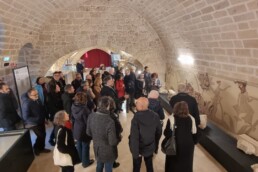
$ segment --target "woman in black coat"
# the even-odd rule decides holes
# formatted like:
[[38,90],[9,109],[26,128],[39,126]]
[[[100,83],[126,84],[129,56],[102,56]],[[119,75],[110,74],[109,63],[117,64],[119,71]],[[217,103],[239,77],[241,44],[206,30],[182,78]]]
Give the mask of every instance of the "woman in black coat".
[[94,162],[94,160],[90,160],[90,145],[91,137],[86,134],[86,130],[88,117],[91,112],[90,111],[87,106],[87,98],[86,93],[80,92],[78,92],[73,99],[75,101],[74,102],[71,109],[73,119],[74,119],[73,133],[74,137],[77,141],[76,147],[79,154],[80,158],[82,161],[82,165],[84,168],[89,166],[90,165]]
[[171,137],[172,134],[173,124],[175,124],[175,135],[177,152],[175,156],[166,156],[165,168],[165,172],[192,172],[193,170],[193,166],[194,144],[195,146],[193,137],[196,133],[196,128],[195,121],[193,117],[189,115],[188,107],[187,103],[182,101],[183,102],[180,102],[176,103],[173,110],[174,116],[170,116],[165,129],[164,132],[165,137],[167,138]]
[[[54,121],[55,125],[57,126],[55,132],[56,132],[57,144],[56,142],[58,151],[62,153],[69,154],[71,157],[73,166],[68,165],[66,166],[61,166],[62,170],[62,172],[74,172],[74,165],[75,165],[81,162],[77,151],[75,147],[75,145],[73,135],[71,129],[70,129],[66,127],[66,122],[70,121],[69,120],[69,117],[67,113],[64,111],[60,111],[55,114]],[[66,141],[66,136],[67,138],[67,144]]]

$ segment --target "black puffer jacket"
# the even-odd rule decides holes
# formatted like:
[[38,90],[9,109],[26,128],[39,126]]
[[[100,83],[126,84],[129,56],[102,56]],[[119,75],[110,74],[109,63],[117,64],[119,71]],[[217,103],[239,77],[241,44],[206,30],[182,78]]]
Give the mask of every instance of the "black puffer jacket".
[[71,110],[73,119],[74,119],[74,123],[73,130],[74,139],[85,142],[90,142],[91,138],[91,137],[86,134],[87,123],[88,117],[90,113],[90,111],[87,106],[88,105],[84,104],[73,103]]
[[165,117],[163,108],[162,107],[159,100],[155,99],[148,98],[150,99],[148,99],[149,101],[149,106],[148,108],[153,111],[157,113],[159,116],[160,120],[164,120]]
[[152,111],[148,110],[144,111],[142,111],[136,112],[131,122],[131,129],[129,139],[129,146],[134,159],[136,159],[141,155],[145,157],[147,157],[151,155],[157,150],[160,137],[161,137],[162,132],[162,128],[158,115]]

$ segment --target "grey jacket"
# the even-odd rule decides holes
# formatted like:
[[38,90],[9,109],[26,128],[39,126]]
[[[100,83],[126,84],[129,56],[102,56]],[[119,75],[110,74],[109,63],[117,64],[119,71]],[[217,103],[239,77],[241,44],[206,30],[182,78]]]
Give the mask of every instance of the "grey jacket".
[[88,118],[87,125],[87,134],[92,137],[95,156],[97,161],[104,163],[109,162],[114,162],[118,155],[117,150],[118,138],[117,140],[116,134],[115,123],[113,119],[111,118],[109,113],[98,112],[94,112],[93,114],[92,112]]

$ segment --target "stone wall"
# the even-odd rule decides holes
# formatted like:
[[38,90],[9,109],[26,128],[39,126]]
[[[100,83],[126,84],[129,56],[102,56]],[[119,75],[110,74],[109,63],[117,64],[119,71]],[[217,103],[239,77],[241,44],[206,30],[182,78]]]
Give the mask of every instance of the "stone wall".
[[[113,50],[118,51],[122,50],[133,55],[133,58],[137,59],[144,65],[149,65],[152,70],[158,72],[164,81],[165,69],[161,67],[165,65],[165,54],[163,46],[158,36],[145,20],[131,10],[116,6],[105,6],[81,5],[78,10],[77,8],[66,10],[55,16],[48,22],[44,26],[39,36],[39,40],[36,44],[36,47],[39,47],[39,55],[29,60],[31,70],[36,74],[38,74],[48,70],[53,63],[61,57],[66,54],[79,49],[87,47],[108,47]],[[31,63],[36,58],[39,64]]]

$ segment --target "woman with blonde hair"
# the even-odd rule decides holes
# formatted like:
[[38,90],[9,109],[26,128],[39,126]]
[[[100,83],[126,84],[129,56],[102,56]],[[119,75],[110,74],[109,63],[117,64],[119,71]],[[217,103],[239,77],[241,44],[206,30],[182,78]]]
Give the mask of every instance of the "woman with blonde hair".
[[81,162],[77,151],[75,145],[73,135],[71,129],[67,128],[66,125],[66,124],[69,120],[69,115],[63,110],[57,112],[54,117],[54,123],[56,126],[55,130],[56,136],[56,144],[58,151],[64,154],[69,154],[71,157],[72,161],[71,163],[64,166],[61,166],[62,172],[74,172],[74,165],[75,165]]
[[166,155],[165,168],[165,172],[192,172],[193,170],[193,165],[194,147],[195,143],[193,137],[196,133],[197,131],[196,127],[195,120],[189,113],[188,106],[186,102],[182,101],[177,103],[176,103],[173,109],[173,114],[169,116],[166,127],[164,131],[165,138],[168,138],[172,136],[172,132],[175,132],[176,148],[176,155]]

